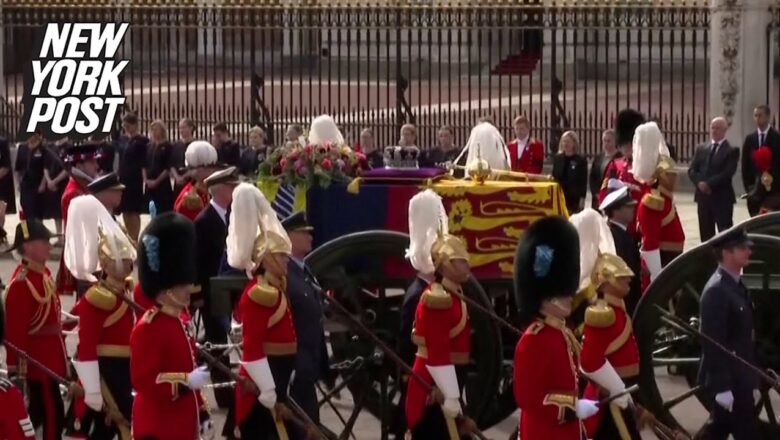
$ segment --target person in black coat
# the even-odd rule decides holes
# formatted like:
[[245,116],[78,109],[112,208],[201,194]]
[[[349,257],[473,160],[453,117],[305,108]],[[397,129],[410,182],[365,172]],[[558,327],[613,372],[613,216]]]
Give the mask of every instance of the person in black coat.
[[[746,136],[742,146],[741,161],[741,174],[744,187],[745,193],[749,194],[753,192],[760,178],[760,174],[755,165],[753,159],[753,152],[760,147],[765,145],[771,148],[774,156],[780,156],[780,133],[775,129],[769,125],[770,115],[770,110],[768,106],[764,105],[759,105],[754,109],[753,116],[756,123],[756,130]],[[747,198],[747,205],[750,216],[754,216],[758,214],[761,207],[761,200],[758,198]],[[780,170],[773,170],[773,175],[780,175]]]
[[604,178],[607,166],[613,158],[617,157],[620,153],[616,146],[616,140],[614,130],[608,129],[601,134],[602,146],[601,150],[593,159],[589,174],[589,187],[592,198],[591,208],[598,209],[599,205],[598,197]]
[[144,182],[146,187],[145,192],[147,202],[154,202],[158,215],[172,210],[175,198],[171,182],[172,155],[173,147],[167,140],[167,128],[161,120],[155,120],[150,126],[150,142],[147,157],[143,171]]
[[[716,253],[719,265],[705,286],[701,298],[701,331],[735,355],[756,366],[756,348],[754,320],[754,305],[747,289],[741,281],[741,270],[749,264],[752,243],[743,228],[734,228],[718,235],[709,242]],[[727,439],[730,433],[737,440],[760,439],[757,414],[754,405],[754,392],[759,386],[759,380],[756,373],[711,343],[702,340],[702,354],[698,380],[712,404],[710,417],[696,438],[713,439]]]
[[241,165],[241,149],[238,143],[234,142],[231,138],[226,123],[218,123],[213,127],[212,144],[216,149],[218,153],[218,159],[220,163],[226,166],[234,166],[238,169]]
[[62,222],[63,214],[61,211],[61,201],[69,179],[69,175],[64,163],[63,159],[67,150],[71,145],[67,138],[63,138],[53,144],[45,146],[46,152],[44,159],[44,176],[46,183],[46,191],[44,197],[45,202],[44,213],[44,219],[54,219],[57,235],[63,234],[63,226]]
[[120,208],[130,238],[137,241],[140,231],[140,215],[147,210],[144,201],[144,186],[143,169],[146,163],[149,140],[146,136],[140,134],[138,117],[133,114],[128,114],[123,117],[123,127],[125,134],[118,139],[117,150],[120,156],[118,175],[121,183],[125,186]]
[[367,127],[361,132],[360,137],[359,144],[356,146],[358,151],[365,155],[369,168],[373,169],[378,168],[384,168],[384,156],[381,150],[376,147],[373,131]]
[[625,299],[626,309],[631,316],[642,295],[640,278],[641,266],[639,243],[635,235],[628,232],[628,227],[634,219],[637,202],[630,195],[628,188],[624,186],[608,193],[598,208],[608,217],[608,223],[615,245],[617,255],[627,264],[634,274],[630,282],[630,289],[629,294]]
[[187,148],[194,139],[194,133],[196,129],[195,122],[187,118],[182,118],[179,122],[178,126],[179,134],[179,140],[173,143],[173,147],[171,155],[171,171],[174,184],[174,198],[178,195],[187,183],[185,156]]
[[33,133],[26,142],[19,145],[15,162],[14,169],[18,176],[21,208],[28,219],[34,219],[43,220],[44,216],[46,183],[44,174],[46,154],[43,138],[40,133]]
[[259,165],[264,162],[266,158],[271,152],[271,148],[265,144],[266,136],[264,131],[259,126],[254,126],[249,130],[248,137],[249,145],[242,148],[240,160],[239,174],[253,179],[256,177]]
[[[312,228],[308,224],[302,211],[285,218],[282,223],[290,238],[292,251],[288,265],[287,292],[293,314],[294,325],[297,338],[297,350],[295,364],[295,375],[290,388],[290,395],[314,422],[318,423],[320,418],[316,387],[316,382],[329,376],[329,364],[323,324],[324,323],[322,290],[313,274],[305,264],[304,257],[312,250]],[[303,439],[305,433],[299,431],[298,436]]]
[[[206,340],[214,344],[223,344],[227,342],[230,322],[222,322],[212,312],[211,306],[212,302],[210,286],[210,279],[218,274],[222,257],[225,251],[228,228],[228,210],[232,201],[232,191],[239,182],[233,167],[212,173],[204,182],[211,196],[208,206],[202,210],[194,220],[197,240],[196,249],[197,272],[201,289],[200,294],[192,299],[192,306],[200,308]],[[223,408],[229,408],[233,403],[234,397],[231,390],[225,389],[215,390],[215,395],[218,405]],[[215,383],[230,380],[217,370],[212,370],[212,381]]]
[[567,131],[561,137],[558,154],[554,155],[552,175],[555,181],[559,183],[564,194],[566,202],[568,213],[573,214],[583,210],[587,192],[588,167],[586,159],[578,153],[579,145],[579,141],[577,135],[572,131]]
[[725,136],[728,128],[728,123],[724,118],[718,117],[711,121],[711,142],[697,148],[693,160],[688,169],[689,178],[696,186],[694,200],[697,204],[700,238],[702,242],[707,241],[715,235],[716,224],[719,233],[733,226],[733,207],[736,202],[735,194],[732,183],[732,179],[736,171],[739,158],[739,153],[738,149],[731,147]]
[[454,131],[452,127],[448,126],[444,126],[439,129],[438,136],[438,145],[428,150],[423,151],[419,163],[419,167],[441,167],[448,162],[453,163],[462,150],[454,144]]
[[6,214],[13,214],[17,212],[15,191],[10,149],[8,140],[4,137],[0,137],[0,200],[6,203]]

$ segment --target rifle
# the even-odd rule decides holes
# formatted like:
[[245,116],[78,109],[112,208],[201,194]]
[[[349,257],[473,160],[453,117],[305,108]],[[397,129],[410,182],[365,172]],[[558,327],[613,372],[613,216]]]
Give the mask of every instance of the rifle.
[[731,358],[737,361],[755,373],[771,387],[780,393],[780,384],[776,373],[770,369],[769,373],[741,357],[698,329],[685,322],[685,321],[656,304],[654,305],[662,315],[661,319],[668,324],[686,333],[696,336],[712,345]]
[[40,370],[52,379],[58,384],[64,386],[77,397],[83,395],[83,390],[76,382],[70,381],[66,378],[58,374],[46,366],[41,362],[34,358],[11,342],[7,340],[3,342],[7,347],[11,348],[18,356],[23,358],[28,362]]
[[[368,337],[399,367],[412,378],[420,383],[429,393],[434,390],[434,386],[430,384],[401,359],[399,355],[384,343],[380,338],[375,335],[359,321],[351,315],[349,311],[332,296],[323,295],[323,298],[336,307],[340,313],[346,318],[360,331]],[[445,416],[447,423],[450,436],[452,440],[458,440],[460,436],[458,434],[457,427],[454,426],[455,420]],[[482,432],[475,428],[471,433],[481,440],[487,440]],[[468,418],[464,417],[461,421],[468,421]]]

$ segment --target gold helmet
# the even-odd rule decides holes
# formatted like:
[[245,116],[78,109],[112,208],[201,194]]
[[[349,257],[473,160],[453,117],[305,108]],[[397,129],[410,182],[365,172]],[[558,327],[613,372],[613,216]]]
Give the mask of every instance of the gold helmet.
[[606,283],[614,283],[617,278],[634,276],[633,272],[623,259],[612,253],[604,253],[599,255],[590,277],[593,285],[597,289]]
[[233,267],[246,270],[248,274],[254,271],[259,263],[266,254],[273,253],[291,254],[291,243],[288,235],[270,204],[257,187],[247,183],[241,183],[234,189],[226,246],[228,263]]
[[459,259],[469,261],[469,256],[465,244],[461,239],[448,233],[448,218],[440,197],[433,191],[429,189],[416,194],[409,202],[409,224],[410,246],[405,255],[417,271],[426,274],[432,274],[443,264],[449,261]]

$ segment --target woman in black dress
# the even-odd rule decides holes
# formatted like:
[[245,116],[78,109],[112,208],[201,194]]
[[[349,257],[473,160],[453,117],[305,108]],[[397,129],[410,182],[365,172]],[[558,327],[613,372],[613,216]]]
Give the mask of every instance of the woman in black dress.
[[21,207],[25,214],[26,218],[43,220],[44,214],[46,183],[44,177],[45,161],[45,154],[42,135],[34,132],[25,143],[20,144],[17,153],[14,169],[18,176]]
[[120,207],[125,225],[131,238],[136,241],[140,232],[140,215],[146,211],[143,188],[144,182],[142,171],[145,165],[149,139],[139,132],[139,122],[137,116],[133,114],[128,114],[123,117],[123,129],[125,134],[119,138],[117,151],[120,155],[119,168],[119,174],[120,182],[125,186]]
[[13,214],[17,212],[14,183],[14,179],[12,171],[10,148],[7,139],[0,137],[0,200],[6,203],[6,214]]
[[44,197],[45,202],[44,213],[44,219],[54,219],[57,234],[60,235],[63,231],[61,205],[62,196],[67,185],[69,176],[62,159],[66,150],[70,145],[67,138],[63,138],[50,145],[45,145],[44,170],[44,178],[46,182],[46,191]]
[[242,151],[239,169],[239,174],[255,179],[259,165],[263,162],[271,151],[269,147],[265,143],[266,134],[259,126],[253,126],[248,133],[248,139],[249,145]]
[[186,184],[187,180],[185,158],[186,150],[188,146],[194,139],[194,132],[196,127],[193,121],[187,118],[183,118],[179,122],[178,128],[179,132],[179,140],[173,144],[171,156],[171,166],[170,170],[174,183],[174,195],[177,196]]
[[155,120],[150,126],[150,142],[147,154],[146,166],[143,170],[144,181],[146,188],[146,194],[147,202],[153,201],[155,205],[157,214],[161,214],[172,210],[175,198],[171,182],[170,170],[171,166],[171,155],[173,148],[167,139],[167,128],[161,120]]
[[581,211],[584,207],[587,190],[587,179],[588,175],[587,160],[579,154],[579,140],[575,132],[571,131],[567,131],[561,137],[559,144],[559,152],[554,156],[552,174],[555,181],[559,183],[564,194],[569,215],[573,214]]

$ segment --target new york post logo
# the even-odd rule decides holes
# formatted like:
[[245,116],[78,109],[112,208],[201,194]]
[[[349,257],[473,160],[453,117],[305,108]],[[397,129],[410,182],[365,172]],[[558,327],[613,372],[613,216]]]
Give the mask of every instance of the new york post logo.
[[24,80],[25,87],[23,100],[24,112],[19,133],[23,139],[36,132],[40,132],[45,138],[53,140],[67,137],[73,141],[82,140],[93,134],[108,134],[117,114],[124,106],[125,100],[119,76],[128,64],[129,60],[114,60],[115,56],[128,28],[128,23],[71,23],[59,24],[49,23],[46,28],[37,55],[25,71]]

